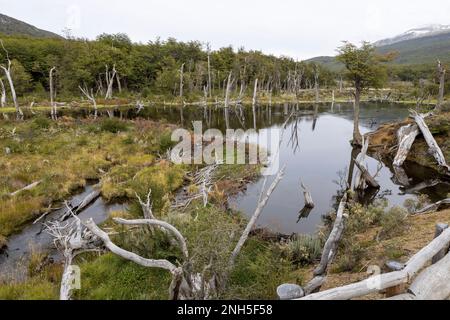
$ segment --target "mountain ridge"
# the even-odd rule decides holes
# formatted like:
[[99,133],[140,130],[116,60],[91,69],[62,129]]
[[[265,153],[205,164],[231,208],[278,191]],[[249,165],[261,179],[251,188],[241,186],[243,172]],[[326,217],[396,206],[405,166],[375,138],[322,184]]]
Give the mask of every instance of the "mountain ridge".
[[52,32],[46,30],[40,29],[32,25],[22,21],[0,13],[0,34],[11,35],[21,35],[34,37],[45,38],[62,38],[62,36]]
[[[409,30],[399,35],[389,38],[377,41],[373,43],[377,48],[377,51],[382,54],[395,51],[398,52],[398,57],[391,63],[399,65],[419,65],[435,63],[438,58],[445,62],[450,62],[450,25],[430,25]],[[305,60],[308,62],[316,62],[325,66],[334,71],[339,71],[344,67],[337,61],[334,56],[321,56]]]

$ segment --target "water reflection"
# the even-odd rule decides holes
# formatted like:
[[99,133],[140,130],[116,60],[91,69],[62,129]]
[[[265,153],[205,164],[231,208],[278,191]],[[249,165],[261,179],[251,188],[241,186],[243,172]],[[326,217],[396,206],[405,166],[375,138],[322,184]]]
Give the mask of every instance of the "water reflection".
[[[281,142],[280,153],[280,163],[287,166],[285,177],[274,192],[259,221],[260,225],[270,227],[276,231],[287,233],[313,233],[322,221],[321,217],[332,209],[338,202],[340,191],[351,184],[356,171],[354,161],[361,150],[350,146],[353,129],[353,104],[310,105],[285,103],[281,105],[248,107],[230,105],[227,109],[217,106],[170,107],[153,105],[139,110],[135,108],[114,108],[108,111],[99,109],[98,116],[112,116],[124,119],[142,118],[158,121],[162,120],[192,129],[192,121],[202,121],[204,128],[216,128],[224,132],[227,129],[245,129],[253,128],[262,132],[281,128],[285,125],[285,133]],[[447,195],[450,190],[449,184],[433,181],[433,173],[420,166],[406,162],[402,170],[383,165],[380,169],[378,160],[367,157],[368,168],[371,173],[379,172],[377,180],[381,186],[380,190],[366,190],[357,194],[361,202],[370,203],[374,198],[384,197],[393,205],[402,205],[406,199],[415,197],[418,193],[425,193],[433,200],[439,200]],[[408,107],[402,105],[376,104],[361,104],[360,129],[362,134],[372,131],[385,122],[400,120],[408,117]],[[253,213],[262,184],[262,180],[249,186],[246,193],[233,200],[233,206],[249,214]],[[301,179],[307,185],[315,201],[316,207],[310,210],[301,210],[304,206],[304,200],[298,183]],[[89,116],[93,110],[83,109],[74,110],[60,109],[59,114],[76,118]]]

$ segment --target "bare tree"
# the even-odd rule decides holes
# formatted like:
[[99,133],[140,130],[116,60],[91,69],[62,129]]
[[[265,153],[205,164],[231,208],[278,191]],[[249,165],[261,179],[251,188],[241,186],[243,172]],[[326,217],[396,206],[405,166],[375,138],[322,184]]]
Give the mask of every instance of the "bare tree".
[[316,65],[314,68],[314,79],[315,97],[315,102],[318,103],[319,103],[319,76],[320,74],[318,66]]
[[225,97],[225,108],[227,108],[229,106],[230,94],[232,83],[232,71],[230,71],[229,75],[228,75],[226,88]]
[[183,76],[184,78],[184,68],[185,64],[183,63],[180,68],[180,93],[179,93],[181,98],[183,97],[183,93],[184,81]]
[[117,72],[114,64],[111,73],[109,70],[108,65],[106,65],[106,70],[105,75],[106,79],[107,89],[105,97],[105,99],[112,99],[113,90],[113,86],[114,80],[116,76]]
[[79,88],[83,94],[92,104],[94,108],[94,117],[97,118],[97,106],[95,98],[92,87],[89,92],[89,90],[86,85],[83,89],[80,85]]
[[9,57],[9,53],[8,52],[4,46],[3,42],[0,38],[0,43],[2,47],[6,54],[7,64],[6,66],[2,65],[0,65],[0,67],[4,72],[9,84],[14,105],[16,110],[17,118],[23,118],[23,112],[22,112],[18,103],[15,89],[11,74],[11,67],[12,63]]
[[53,120],[57,120],[57,113],[56,104],[54,100],[55,98],[53,78],[53,74],[56,69],[56,67],[52,67],[50,70],[49,75],[49,80],[50,94],[51,112],[51,116]]
[[208,85],[209,97],[212,98],[212,89],[211,72],[210,57],[211,53],[210,46],[211,45],[207,44],[207,58],[208,76]]
[[438,64],[437,68],[439,79],[439,89],[438,102],[436,106],[435,111],[439,112],[442,111],[442,107],[444,99],[445,76],[446,70],[439,60],[438,59]]
[[1,92],[0,93],[1,93],[0,102],[0,107],[4,107],[6,104],[6,90],[3,82],[1,78],[0,79],[0,88]]

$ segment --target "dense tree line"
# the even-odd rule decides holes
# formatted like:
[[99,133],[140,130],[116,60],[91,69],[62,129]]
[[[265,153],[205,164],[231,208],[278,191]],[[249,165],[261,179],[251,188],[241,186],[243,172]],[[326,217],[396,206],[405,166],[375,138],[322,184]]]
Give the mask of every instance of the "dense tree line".
[[[18,96],[32,94],[39,95],[49,91],[49,70],[56,66],[55,81],[55,89],[59,96],[71,97],[80,94],[79,86],[93,89],[94,93],[101,95],[106,92],[108,79],[113,68],[117,71],[117,76],[112,79],[115,93],[121,90],[123,94],[136,93],[146,96],[153,95],[178,95],[182,84],[185,95],[202,95],[206,92],[219,96],[226,86],[228,75],[232,74],[232,88],[238,93],[243,87],[246,92],[253,91],[253,84],[256,78],[260,89],[270,91],[274,94],[287,91],[293,93],[302,89],[312,89],[315,85],[315,75],[319,75],[319,86],[324,87],[333,85],[336,77],[333,73],[312,63],[299,62],[287,57],[277,57],[257,51],[235,50],[230,46],[211,52],[207,46],[197,41],[181,42],[171,38],[164,41],[157,39],[146,44],[133,43],[126,34],[102,34],[93,41],[82,39],[48,39],[17,36],[0,36],[12,62],[12,72]],[[5,52],[0,51],[0,61],[5,61]],[[183,84],[179,81],[182,73]]]

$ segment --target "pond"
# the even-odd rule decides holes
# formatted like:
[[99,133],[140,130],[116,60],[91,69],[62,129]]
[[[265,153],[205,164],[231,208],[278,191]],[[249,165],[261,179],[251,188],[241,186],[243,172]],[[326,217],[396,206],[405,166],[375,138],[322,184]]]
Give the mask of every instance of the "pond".
[[[203,121],[204,128],[217,128],[223,132],[227,129],[244,129],[255,128],[260,132],[281,128],[288,118],[281,143],[280,152],[280,166],[286,166],[285,176],[271,197],[258,222],[261,227],[267,227],[274,231],[287,234],[296,233],[314,233],[322,221],[322,216],[330,212],[335,204],[337,195],[346,179],[351,158],[357,156],[352,153],[352,148],[349,142],[352,138],[353,124],[353,108],[352,104],[316,105],[287,104],[267,106],[258,106],[254,115],[251,108],[234,106],[227,109],[213,106],[190,106],[180,107],[153,105],[139,110],[132,108],[116,108],[109,110],[99,109],[99,115],[126,119],[141,118],[167,122],[192,129],[192,121]],[[377,179],[381,187],[379,191],[370,195],[369,199],[384,198],[392,205],[402,206],[406,199],[416,197],[417,192],[406,188],[397,182],[391,168],[368,156],[367,160],[370,173],[379,172]],[[360,132],[365,133],[376,130],[383,123],[400,120],[408,116],[408,105],[366,103],[361,105]],[[249,186],[245,192],[231,200],[231,205],[249,216],[254,212],[263,183],[263,178]],[[411,186],[434,178],[434,173],[419,166],[407,162],[404,167]],[[446,182],[420,190],[436,201],[445,197],[450,190],[450,186]],[[314,209],[309,212],[300,213],[305,204],[300,186],[300,180],[306,185],[311,193],[315,203]],[[88,109],[61,109],[59,114],[79,118],[88,117],[93,111]],[[267,182],[267,187],[271,182],[272,176]]]

